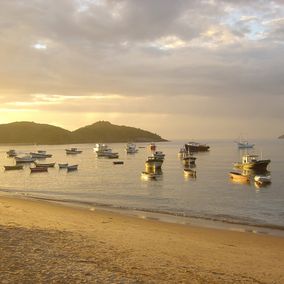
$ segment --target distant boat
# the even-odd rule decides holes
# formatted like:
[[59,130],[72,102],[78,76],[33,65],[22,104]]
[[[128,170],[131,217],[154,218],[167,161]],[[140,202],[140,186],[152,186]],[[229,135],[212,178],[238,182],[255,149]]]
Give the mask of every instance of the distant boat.
[[184,175],[192,177],[195,177],[196,179],[196,171],[189,168],[184,168]]
[[78,169],[78,165],[69,165],[71,166],[67,166],[67,170],[68,172],[77,170]]
[[187,153],[198,152],[202,152],[209,151],[210,147],[209,145],[208,147],[208,145],[195,142],[187,142],[189,143],[185,144],[185,148]]
[[82,150],[78,150],[77,148],[73,148],[69,149],[65,149],[67,155],[79,154],[82,153]]
[[229,173],[229,176],[234,180],[240,182],[249,182],[250,180],[249,176],[238,172],[233,172],[233,171]]
[[268,159],[264,160],[258,160],[258,155],[249,154],[242,156],[242,161],[234,164],[234,167],[239,168],[246,170],[250,170],[250,169],[255,170],[259,170],[266,171],[268,164],[272,161]]
[[260,185],[270,184],[271,182],[271,176],[269,175],[257,175],[254,177],[254,181]]
[[155,151],[154,153],[153,151],[152,157],[156,159],[164,160],[165,156],[165,154],[161,151]]
[[68,167],[68,163],[58,163],[59,170],[60,169],[64,169]]
[[193,156],[187,156],[182,159],[184,165],[187,166],[191,165],[195,165],[195,162],[197,158]]
[[255,144],[252,144],[247,141],[235,141],[235,142],[238,146],[239,149],[246,149],[253,148]]
[[113,153],[111,148],[109,148],[107,144],[101,144],[100,143],[96,144],[96,148],[95,146],[94,149],[95,153],[96,151],[97,157],[101,157],[112,158],[116,155],[114,154],[118,155],[118,153]]
[[12,166],[4,166],[5,171],[14,170],[22,170],[23,169],[23,165],[14,165]]
[[149,144],[149,147],[150,151],[156,151],[156,146],[154,142],[153,142]]
[[187,152],[185,148],[186,147],[182,147],[182,149],[181,147],[178,153],[178,155],[181,159],[182,158],[186,155],[187,155]]
[[30,169],[31,173],[44,172],[48,172],[48,167],[31,167]]
[[125,163],[122,161],[113,161],[113,164],[116,165],[121,165]]
[[16,157],[17,155],[16,151],[14,149],[10,149],[10,150],[6,152],[7,156],[10,157]]
[[30,152],[30,154],[33,158],[42,159],[48,158],[52,157],[52,154],[47,154],[46,151],[40,150],[36,152]]
[[134,154],[138,152],[138,149],[137,149],[135,144],[131,143],[128,143],[126,146],[125,150],[127,154]]
[[38,167],[54,167],[55,166],[55,162],[51,163],[40,163],[34,162],[35,166]]
[[31,163],[35,161],[36,159],[32,157],[29,155],[28,156],[20,157],[15,157],[16,164],[17,163]]

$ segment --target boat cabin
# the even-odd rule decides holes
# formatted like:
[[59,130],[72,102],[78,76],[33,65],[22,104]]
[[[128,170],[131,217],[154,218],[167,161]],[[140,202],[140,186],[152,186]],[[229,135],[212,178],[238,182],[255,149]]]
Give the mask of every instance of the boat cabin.
[[258,157],[258,155],[249,154],[242,157],[242,162],[243,164],[247,163],[256,162]]

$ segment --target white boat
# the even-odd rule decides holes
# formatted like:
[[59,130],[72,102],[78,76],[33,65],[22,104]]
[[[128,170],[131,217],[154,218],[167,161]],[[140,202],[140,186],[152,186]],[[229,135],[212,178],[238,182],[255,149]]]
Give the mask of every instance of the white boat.
[[259,184],[262,185],[271,183],[271,177],[270,175],[264,176],[266,175],[257,175],[254,177],[254,181]]
[[246,149],[253,148],[255,144],[252,144],[247,141],[235,141],[235,142],[238,146],[239,149]]
[[95,152],[99,152],[104,151],[110,148],[107,146],[109,145],[105,144],[97,143],[94,148],[93,148]]
[[67,166],[67,171],[69,172],[70,171],[74,171],[78,169],[78,165],[69,165],[71,166]]
[[126,146],[125,150],[127,154],[133,154],[138,152],[138,149],[136,149],[136,145],[132,143],[128,143]]
[[9,156],[7,157],[16,157],[17,155],[16,151],[14,149],[10,149],[10,150],[5,153]]
[[21,157],[15,157],[16,163],[31,163],[35,161],[36,159],[32,157],[29,155]]
[[77,148],[73,148],[69,149],[65,149],[67,155],[68,154],[72,154],[70,155],[74,154],[78,154],[82,153],[82,150],[78,150]]
[[97,157],[107,157],[112,156],[113,152],[112,154],[112,149],[107,146],[109,145],[105,144],[101,144],[99,143],[93,148],[97,155]]

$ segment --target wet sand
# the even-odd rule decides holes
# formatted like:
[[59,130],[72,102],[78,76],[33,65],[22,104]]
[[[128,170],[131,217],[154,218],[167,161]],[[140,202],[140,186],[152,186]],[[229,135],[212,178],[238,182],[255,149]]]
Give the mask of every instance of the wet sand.
[[211,229],[194,226],[188,226],[160,222],[156,220],[145,220],[117,213],[94,209],[74,208],[48,202],[4,197],[0,197],[0,283],[284,283],[284,238],[266,235],[260,235],[247,232],[235,232],[218,229]]

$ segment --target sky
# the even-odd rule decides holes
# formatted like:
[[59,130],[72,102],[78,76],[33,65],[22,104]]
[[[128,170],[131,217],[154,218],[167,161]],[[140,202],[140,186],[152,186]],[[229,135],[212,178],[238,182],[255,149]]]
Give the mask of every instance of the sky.
[[56,125],[71,130],[103,120],[117,124],[142,128],[158,134],[167,139],[195,139],[224,138],[233,139],[242,135],[250,139],[279,137],[284,131],[284,0],[174,0],[0,0],[0,124],[16,121],[31,121]]

